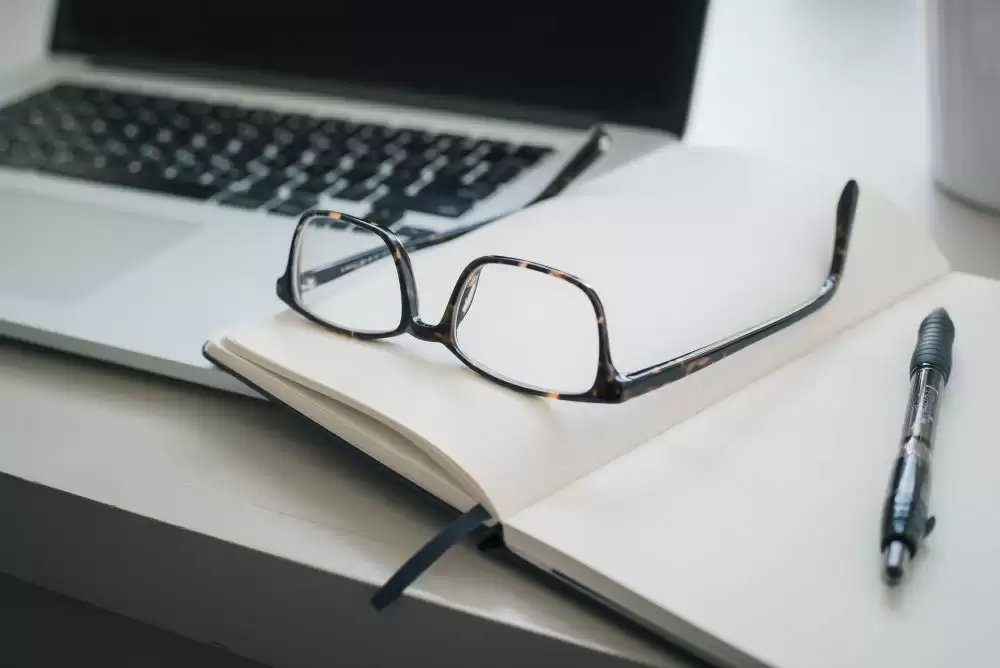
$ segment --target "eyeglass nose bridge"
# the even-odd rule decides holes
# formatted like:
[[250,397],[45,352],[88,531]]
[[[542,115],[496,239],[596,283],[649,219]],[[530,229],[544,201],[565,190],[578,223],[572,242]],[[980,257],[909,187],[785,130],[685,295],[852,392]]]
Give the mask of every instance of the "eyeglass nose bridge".
[[481,271],[490,263],[499,264],[495,257],[485,256],[470,262],[463,271],[455,285],[453,292],[439,323],[435,325],[425,322],[416,313],[412,312],[406,331],[421,340],[442,342],[452,348],[456,348],[455,331],[470,310],[477,290]]
[[406,332],[423,341],[442,342],[450,346],[453,345],[453,339],[450,312],[447,317],[437,324],[432,324],[425,322],[417,316],[412,318],[407,325]]

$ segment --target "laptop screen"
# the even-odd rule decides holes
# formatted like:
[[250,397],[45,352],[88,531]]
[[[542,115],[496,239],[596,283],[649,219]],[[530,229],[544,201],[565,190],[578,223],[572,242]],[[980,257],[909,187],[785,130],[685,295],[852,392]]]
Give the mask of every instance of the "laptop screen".
[[687,117],[708,0],[676,0],[669,2],[617,0],[599,11],[576,3],[452,2],[381,3],[370,0],[311,2],[288,0],[264,3],[179,0],[148,2],[112,0],[61,0],[52,39],[54,51],[82,53],[129,62],[153,62],[327,81],[440,101],[471,100],[480,108],[525,107],[662,129],[682,136]]

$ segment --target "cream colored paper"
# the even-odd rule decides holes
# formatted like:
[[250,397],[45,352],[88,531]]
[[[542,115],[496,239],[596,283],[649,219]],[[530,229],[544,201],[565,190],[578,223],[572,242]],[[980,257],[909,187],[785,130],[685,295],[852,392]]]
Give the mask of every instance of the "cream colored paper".
[[[505,538],[512,549],[574,578],[662,629],[711,649],[729,665],[791,668],[1000,666],[1000,646],[996,641],[996,603],[1000,595],[1000,450],[996,442],[996,379],[1000,363],[1000,283],[966,275],[949,275],[930,287],[541,502],[505,523]],[[946,306],[956,325],[953,373],[944,393],[938,421],[930,507],[939,522],[899,589],[891,591],[880,581],[879,524],[881,505],[899,441],[909,386],[908,367],[920,319],[935,307]]]
[[[413,254],[423,319],[436,322],[463,266],[479,255],[504,254],[549,264],[587,280],[604,298],[615,360],[623,372],[664,360],[784,312],[815,293],[825,277],[832,252],[835,207],[845,176],[816,175],[724,150],[677,146],[666,148],[577,190],[445,245]],[[801,323],[677,383],[625,404],[614,406],[559,402],[522,395],[477,376],[441,346],[404,337],[382,342],[364,342],[329,333],[290,312],[224,333],[218,344],[253,363],[332,399],[330,411],[339,403],[381,421],[432,459],[454,482],[504,520],[615,459],[758,378],[814,348],[839,331],[899,299],[947,271],[946,263],[928,239],[920,234],[891,207],[861,183],[862,195],[843,286],[830,304]],[[544,354],[542,347],[522,350],[525,356]],[[531,293],[509,295],[511,299],[531,300]]]

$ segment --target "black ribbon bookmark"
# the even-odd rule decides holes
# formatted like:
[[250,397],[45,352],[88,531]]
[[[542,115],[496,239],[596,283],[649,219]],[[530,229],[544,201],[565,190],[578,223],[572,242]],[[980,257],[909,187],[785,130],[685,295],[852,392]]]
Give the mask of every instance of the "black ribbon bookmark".
[[427,543],[399,568],[372,597],[371,603],[379,612],[398,598],[407,587],[454,545],[492,518],[489,513],[482,505],[477,505],[446,527]]

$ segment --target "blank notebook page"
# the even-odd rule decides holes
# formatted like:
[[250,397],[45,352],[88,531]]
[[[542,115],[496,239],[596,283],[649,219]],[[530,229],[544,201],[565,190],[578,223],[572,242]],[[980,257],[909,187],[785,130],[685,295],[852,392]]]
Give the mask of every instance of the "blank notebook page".
[[[599,591],[610,591],[665,629],[678,617],[768,665],[785,668],[1000,666],[996,619],[1000,597],[1000,457],[996,436],[996,375],[1000,367],[1000,283],[956,273],[950,275],[896,307],[843,334],[835,342],[783,368],[507,522],[506,538],[514,548],[533,551]],[[938,523],[899,589],[890,590],[880,580],[879,519],[888,479],[897,451],[909,388],[908,367],[920,320],[937,306],[946,306],[956,325],[953,372],[939,412],[930,508]]]

